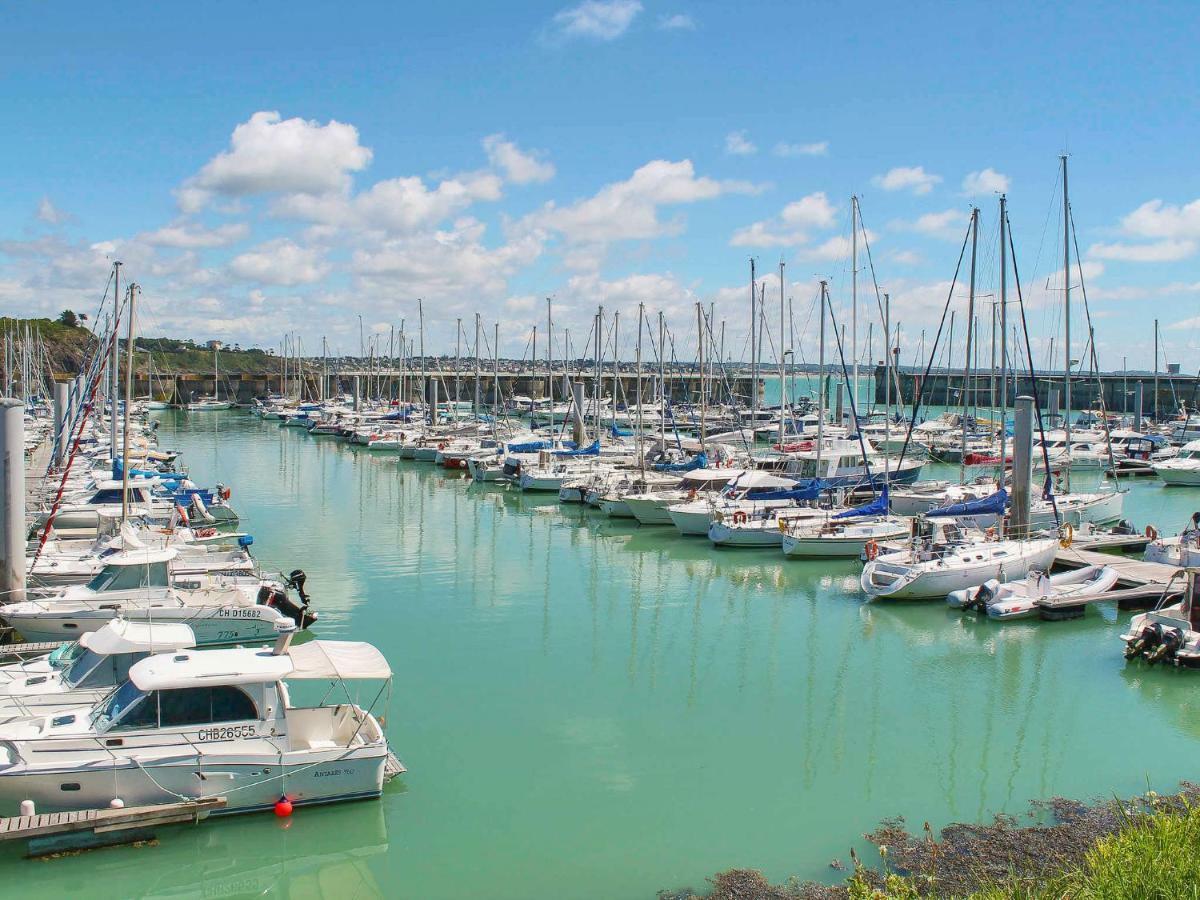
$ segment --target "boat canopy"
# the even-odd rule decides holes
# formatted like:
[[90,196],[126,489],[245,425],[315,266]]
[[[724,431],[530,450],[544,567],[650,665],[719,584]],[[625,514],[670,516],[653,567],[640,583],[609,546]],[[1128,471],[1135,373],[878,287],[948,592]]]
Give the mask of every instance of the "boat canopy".
[[343,679],[347,680],[364,679],[385,680],[390,678],[392,673],[389,665],[381,652],[371,644],[362,642],[313,640],[306,643],[292,646],[288,653],[295,667],[286,677],[290,679]]
[[1002,488],[987,497],[932,509],[924,513],[926,518],[939,517],[962,517],[991,514],[1003,516],[1006,510],[1008,499],[1008,492]]
[[[159,483],[159,478],[152,478],[130,477],[128,484],[128,489],[147,488],[156,487]],[[123,481],[119,479],[107,479],[101,480],[97,479],[94,485],[94,490],[113,490],[120,491],[123,487]]]
[[746,470],[734,469],[722,469],[698,468],[685,472],[682,476],[683,480],[689,482],[728,482],[740,478]]
[[747,470],[744,474],[734,480],[733,485],[740,489],[779,489],[792,488],[797,482],[793,479],[779,477],[760,470]]
[[889,511],[889,498],[887,485],[885,485],[880,494],[868,503],[835,514],[832,518],[837,519],[870,516],[886,516]]
[[653,465],[654,471],[669,472],[686,472],[694,470],[704,469],[708,464],[708,458],[706,453],[701,452],[688,461],[681,463],[657,463]]
[[78,640],[82,646],[100,655],[111,655],[127,653],[159,653],[195,647],[195,638],[191,627],[183,623],[158,623],[133,622],[122,619],[115,619],[96,631],[82,634]]
[[287,654],[276,655],[270,648],[260,649],[235,648],[160,654],[139,661],[130,668],[129,677],[139,690],[148,691],[219,685],[250,684],[274,682],[286,677],[295,667]]
[[814,500],[819,498],[821,493],[821,485],[817,483],[810,483],[806,484],[796,484],[787,489],[769,490],[763,490],[757,489],[747,492],[746,498],[750,500]]
[[560,450],[554,451],[554,455],[560,457],[568,457],[591,456],[599,455],[600,451],[600,442],[598,438],[586,447],[572,450]]

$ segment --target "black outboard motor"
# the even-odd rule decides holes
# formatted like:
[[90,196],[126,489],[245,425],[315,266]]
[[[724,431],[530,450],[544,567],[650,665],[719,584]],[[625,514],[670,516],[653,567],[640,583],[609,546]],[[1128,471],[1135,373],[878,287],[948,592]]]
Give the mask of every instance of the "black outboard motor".
[[[308,610],[310,599],[303,589],[306,579],[306,574],[298,569],[289,574],[285,589],[264,584],[260,588],[257,599],[258,603],[276,608],[294,621],[298,629],[304,630],[317,620],[317,614]],[[302,603],[297,604],[288,594],[286,588],[295,589]]]
[[1145,660],[1149,665],[1153,665],[1165,658],[1172,661],[1176,653],[1182,646],[1184,642],[1184,635],[1180,629],[1172,627],[1163,627],[1160,622],[1156,626],[1159,632],[1159,645],[1152,650],[1143,652]]

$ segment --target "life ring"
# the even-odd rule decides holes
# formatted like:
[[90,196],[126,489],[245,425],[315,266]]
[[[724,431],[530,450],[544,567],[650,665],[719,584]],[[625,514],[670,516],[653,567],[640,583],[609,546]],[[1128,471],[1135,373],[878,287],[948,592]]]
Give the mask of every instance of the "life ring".
[[748,519],[747,512],[739,510],[733,513],[732,520],[734,525],[745,523]]
[[1073,544],[1074,528],[1072,524],[1068,522],[1064,526],[1064,535],[1060,540],[1060,546],[1064,549],[1068,548]]
[[1144,535],[1151,541],[1157,540],[1159,536],[1157,529],[1152,525],[1148,524],[1145,528]]
[[864,546],[865,555],[868,561],[872,561],[877,558],[879,551],[879,547],[878,542],[874,539],[869,539]]
[[222,500],[227,501],[230,499],[232,491],[227,485],[221,489],[220,494]]

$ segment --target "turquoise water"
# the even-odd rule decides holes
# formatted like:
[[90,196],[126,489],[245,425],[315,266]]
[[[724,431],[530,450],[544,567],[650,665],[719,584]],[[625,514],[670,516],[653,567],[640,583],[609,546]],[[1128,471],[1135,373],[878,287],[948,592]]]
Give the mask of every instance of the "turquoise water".
[[[771,877],[837,878],[828,867],[882,817],[903,813],[916,823],[983,819],[1050,795],[1089,796],[1162,788],[1196,775],[1198,674],[1125,666],[1116,636],[1125,620],[1108,608],[1074,622],[997,624],[950,611],[940,604],[866,605],[857,590],[857,563],[785,561],[778,552],[726,550],[500,487],[479,486],[426,464],[400,461],[234,412],[164,416],[161,443],[181,448],[198,482],[226,481],[264,563],[307,570],[322,637],[372,640],[386,653],[397,675],[387,725],[395,750],[411,770],[378,801],[299,811],[286,823],[266,814],[162,831],[159,846],[113,849],[45,862],[24,862],[10,846],[0,852],[6,896],[134,896],[651,898],[658,889],[703,884],[705,876],[734,865],[760,867]],[[1132,485],[1126,513],[1173,533],[1200,502],[1200,493],[1146,482]]]

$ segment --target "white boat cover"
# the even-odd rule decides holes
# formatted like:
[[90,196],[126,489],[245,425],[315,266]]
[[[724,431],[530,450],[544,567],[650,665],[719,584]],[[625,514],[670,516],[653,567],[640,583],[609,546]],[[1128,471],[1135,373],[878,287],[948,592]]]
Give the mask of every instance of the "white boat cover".
[[737,469],[706,468],[697,469],[684,473],[682,477],[686,481],[707,482],[723,480],[727,481],[739,478],[745,474],[745,470]]
[[78,640],[82,646],[100,655],[145,652],[156,653],[195,647],[195,638],[191,627],[183,623],[162,623],[156,624],[115,619],[96,631],[82,634]]
[[371,644],[362,642],[312,640],[303,644],[294,645],[288,650],[295,669],[285,677],[292,679],[372,679],[385,680],[391,678],[392,673],[389,664],[381,652]]

